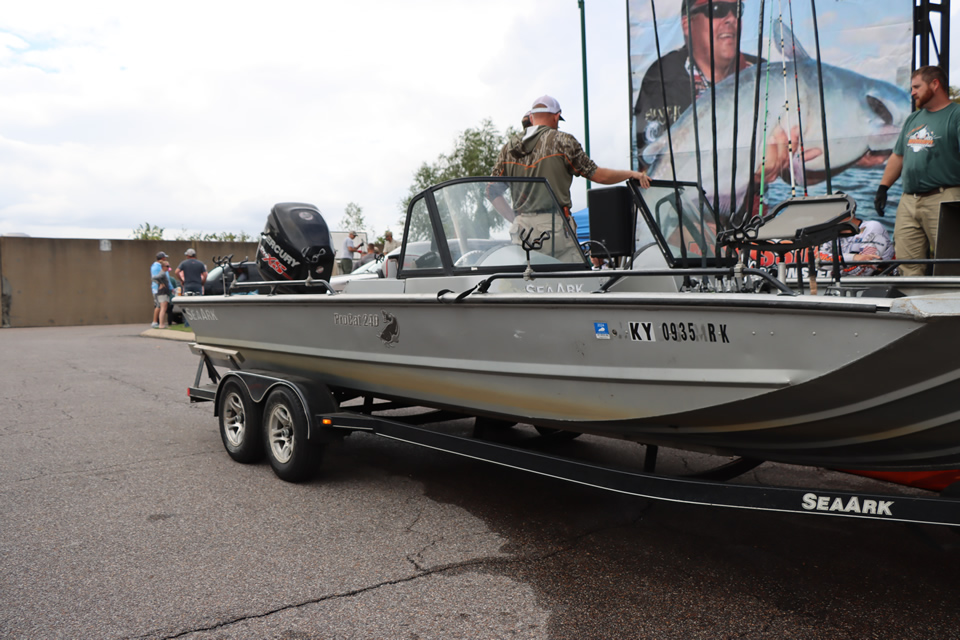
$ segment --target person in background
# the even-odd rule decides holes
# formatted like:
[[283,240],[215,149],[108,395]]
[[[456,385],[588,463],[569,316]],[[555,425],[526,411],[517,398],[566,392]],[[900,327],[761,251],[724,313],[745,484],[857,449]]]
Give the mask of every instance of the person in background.
[[[644,148],[665,134],[667,128],[705,91],[734,73],[738,67],[742,70],[757,63],[757,58],[738,51],[736,38],[738,2],[732,1],[714,0],[712,9],[713,25],[713,69],[716,73],[711,73],[710,9],[708,0],[683,0],[680,19],[685,43],[683,47],[665,54],[648,68],[643,77],[635,109],[637,145],[641,166],[645,166],[642,154]],[[691,74],[693,79],[693,94],[691,94]],[[693,53],[693,65],[690,61],[691,49]],[[666,105],[664,101],[664,89],[666,94]],[[742,14],[742,3],[739,8]]]
[[[858,265],[857,262],[877,260],[891,260],[894,255],[894,246],[886,230],[880,222],[874,220],[864,221],[857,217],[852,220],[859,226],[859,233],[854,236],[839,238],[839,247],[844,263],[843,274],[850,276],[865,276],[874,274],[878,269],[876,265]],[[820,247],[821,259],[832,260],[832,243],[828,242]]]
[[[913,72],[911,80],[911,93],[918,110],[908,116],[893,151],[888,160],[876,194],[874,203],[877,214],[883,217],[886,207],[888,190],[902,175],[904,192],[897,207],[894,235],[896,259],[909,260],[927,259],[936,252],[941,201],[960,201],[960,106],[949,99],[946,75],[939,66],[924,66]],[[902,276],[921,276],[926,274],[926,265],[904,264],[897,267]]]
[[398,241],[394,240],[392,231],[387,230],[384,235],[384,241],[382,251],[384,255],[389,253],[400,246],[400,244]]
[[[685,45],[664,55],[650,66],[644,74],[634,112],[636,129],[638,165],[647,170],[657,157],[644,157],[644,148],[666,136],[666,131],[703,93],[740,70],[743,78],[743,71],[757,64],[757,58],[739,50],[737,44],[738,13],[743,16],[743,3],[736,0],[713,0],[711,13],[710,0],[682,0],[680,16]],[[789,138],[786,129],[775,126],[767,137],[763,166],[757,166],[754,178],[756,184],[773,182],[780,178],[790,181],[791,159],[799,150],[800,126],[791,127]],[[807,146],[803,151],[804,162],[823,155],[822,149]],[[759,208],[759,198],[757,194],[753,206],[754,214]],[[822,179],[809,176],[810,184]],[[712,18],[713,39],[711,44],[711,14]],[[711,68],[711,47],[713,51],[713,64]]]
[[165,272],[161,261],[167,258],[167,254],[161,251],[156,254],[156,258],[155,262],[151,264],[150,270],[151,282],[151,288],[155,306],[153,314],[152,328],[160,328],[161,311],[163,312],[165,321],[166,306],[169,301],[169,293],[166,294],[166,299],[162,301],[159,295],[159,291],[162,280],[165,280]]
[[160,266],[160,273],[154,278],[157,288],[155,297],[155,301],[159,304],[157,323],[154,328],[164,329],[168,327],[168,319],[169,305],[171,298],[176,294],[176,285],[170,276],[171,268],[167,259],[158,259]]
[[361,265],[366,264],[376,259],[377,255],[376,250],[374,243],[367,243],[366,250],[363,254],[360,260]]
[[188,248],[185,253],[186,259],[179,264],[176,270],[176,276],[182,284],[183,295],[201,295],[207,278],[208,273],[205,264],[196,258],[196,251],[192,248]]
[[0,328],[11,328],[10,314],[10,310],[12,299],[12,288],[6,276],[0,276]]
[[340,257],[341,272],[346,275],[352,273],[354,258],[362,253],[362,245],[356,239],[358,234],[354,231],[350,231],[347,238],[343,241]]

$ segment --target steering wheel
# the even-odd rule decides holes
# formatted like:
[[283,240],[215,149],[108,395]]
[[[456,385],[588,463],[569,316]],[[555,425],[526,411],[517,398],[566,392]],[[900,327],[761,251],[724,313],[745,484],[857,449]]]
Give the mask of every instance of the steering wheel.
[[435,251],[430,251],[417,258],[414,262],[417,269],[426,269],[440,267],[441,265],[441,261],[439,256]]
[[486,253],[486,250],[482,249],[474,249],[463,254],[454,264],[455,267],[463,267],[472,266],[478,263],[482,255]]

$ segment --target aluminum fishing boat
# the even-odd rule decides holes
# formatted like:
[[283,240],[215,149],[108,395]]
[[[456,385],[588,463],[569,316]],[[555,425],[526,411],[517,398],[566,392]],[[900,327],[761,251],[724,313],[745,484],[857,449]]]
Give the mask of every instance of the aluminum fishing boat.
[[[400,401],[482,417],[717,454],[808,465],[879,470],[934,470],[960,467],[960,293],[947,284],[938,289],[915,286],[907,296],[892,282],[821,282],[816,295],[736,259],[754,250],[779,251],[810,246],[851,232],[852,200],[844,197],[812,198],[780,208],[751,229],[716,240],[716,224],[682,194],[696,186],[660,182],[644,192],[636,184],[616,188],[621,206],[590,214],[628,220],[637,231],[633,262],[624,269],[593,271],[546,181],[530,179],[466,178],[431,187],[410,202],[400,258],[388,260],[376,277],[346,281],[337,293],[327,283],[332,267],[333,247],[284,244],[276,224],[268,224],[260,243],[261,271],[271,274],[274,294],[249,295],[240,283],[228,295],[177,298],[201,346],[234,352],[233,365],[244,370],[280,372],[319,381],[341,398],[360,395]],[[273,215],[312,223],[319,214],[311,206],[293,203],[276,206]]]

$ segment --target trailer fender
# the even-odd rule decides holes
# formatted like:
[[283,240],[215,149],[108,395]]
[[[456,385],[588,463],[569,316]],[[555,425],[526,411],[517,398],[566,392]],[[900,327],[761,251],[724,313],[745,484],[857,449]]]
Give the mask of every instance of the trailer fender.
[[333,440],[340,436],[335,430],[324,428],[316,416],[333,413],[339,410],[339,405],[326,385],[303,377],[270,372],[248,371],[230,371],[225,373],[219,383],[214,404],[214,413],[218,418],[218,408],[220,404],[220,395],[226,380],[237,380],[242,384],[253,401],[261,408],[265,399],[276,386],[288,387],[300,401],[308,422],[308,440],[322,444]]

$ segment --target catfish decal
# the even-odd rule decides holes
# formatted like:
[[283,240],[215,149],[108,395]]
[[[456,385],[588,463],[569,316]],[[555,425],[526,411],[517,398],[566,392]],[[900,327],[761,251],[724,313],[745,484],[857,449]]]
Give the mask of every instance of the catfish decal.
[[399,331],[398,322],[395,316],[384,311],[381,311],[384,323],[386,325],[379,333],[379,337],[387,347],[394,347],[398,341],[399,335]]

